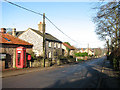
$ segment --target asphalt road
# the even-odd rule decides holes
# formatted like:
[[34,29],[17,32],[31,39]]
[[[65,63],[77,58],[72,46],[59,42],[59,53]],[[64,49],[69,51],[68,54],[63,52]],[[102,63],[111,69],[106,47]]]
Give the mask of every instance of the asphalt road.
[[65,66],[60,68],[55,68],[50,70],[35,72],[27,73],[27,74],[15,76],[3,78],[2,81],[2,87],[5,88],[97,88],[99,83],[99,80],[101,72],[101,68],[105,57],[101,57],[103,58],[95,59],[91,60],[76,64],[70,65]]

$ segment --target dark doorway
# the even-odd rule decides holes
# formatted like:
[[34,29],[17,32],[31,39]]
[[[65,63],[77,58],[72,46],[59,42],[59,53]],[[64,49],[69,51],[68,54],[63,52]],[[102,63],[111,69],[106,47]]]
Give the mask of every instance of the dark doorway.
[[6,54],[5,67],[5,69],[10,68],[12,67],[11,62],[12,58],[11,60],[11,55],[10,54]]

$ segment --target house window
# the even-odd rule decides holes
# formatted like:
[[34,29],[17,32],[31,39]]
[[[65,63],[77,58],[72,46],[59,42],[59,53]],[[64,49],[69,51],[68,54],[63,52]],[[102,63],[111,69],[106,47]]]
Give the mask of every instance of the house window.
[[58,43],[58,48],[60,48],[60,43]]
[[54,51],[54,56],[57,56],[57,51]]
[[56,48],[56,43],[54,43],[54,48]]
[[48,42],[50,48],[52,45],[52,43],[50,42]]
[[56,48],[58,45],[58,43],[56,43]]
[[51,58],[51,54],[52,56],[51,52],[48,52],[48,58]]

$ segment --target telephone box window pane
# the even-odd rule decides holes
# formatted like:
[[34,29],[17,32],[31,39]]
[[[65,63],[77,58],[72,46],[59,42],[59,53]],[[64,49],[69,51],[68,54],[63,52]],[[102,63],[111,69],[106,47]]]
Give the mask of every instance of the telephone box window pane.
[[20,65],[20,54],[22,53],[18,53],[18,65]]
[[25,66],[25,50],[24,52],[24,62],[23,60]]

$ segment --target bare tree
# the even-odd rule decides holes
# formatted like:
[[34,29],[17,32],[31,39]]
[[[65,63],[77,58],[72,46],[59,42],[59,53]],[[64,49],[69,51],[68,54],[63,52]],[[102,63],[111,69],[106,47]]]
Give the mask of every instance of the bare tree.
[[97,7],[98,11],[96,15],[93,19],[93,20],[96,25],[96,29],[95,31],[97,35],[98,35],[101,40],[106,40],[106,36],[109,36],[111,41],[112,46],[116,48],[118,47],[119,32],[119,27],[118,23],[119,25],[118,21],[119,23],[118,10],[118,2],[109,2],[107,3],[103,4],[105,5],[101,5],[98,9]]
[[[101,40],[106,40],[106,37],[109,36],[110,38],[110,43],[108,42],[107,41],[108,49],[109,50],[111,49],[110,59],[114,67],[118,69],[120,65],[120,1],[118,2],[113,1],[115,2],[113,2],[107,2],[106,4],[106,2],[98,7],[96,9],[98,10],[95,17],[94,16],[93,20],[96,25],[96,29],[95,31],[97,35],[98,35]],[[109,48],[110,46],[110,49]]]

